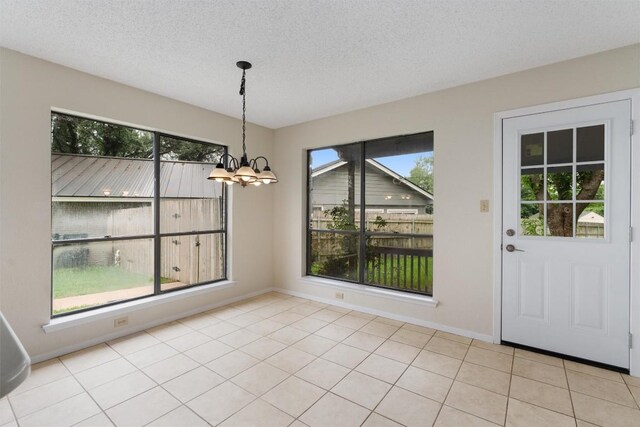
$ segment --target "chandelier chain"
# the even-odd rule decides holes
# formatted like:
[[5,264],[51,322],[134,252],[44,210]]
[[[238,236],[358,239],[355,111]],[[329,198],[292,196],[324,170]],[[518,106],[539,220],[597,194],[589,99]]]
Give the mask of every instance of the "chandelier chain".
[[245,85],[246,81],[245,78],[246,72],[244,69],[242,77],[240,93],[242,96],[242,139],[243,155],[246,155],[246,142],[245,144],[246,136],[246,94]]

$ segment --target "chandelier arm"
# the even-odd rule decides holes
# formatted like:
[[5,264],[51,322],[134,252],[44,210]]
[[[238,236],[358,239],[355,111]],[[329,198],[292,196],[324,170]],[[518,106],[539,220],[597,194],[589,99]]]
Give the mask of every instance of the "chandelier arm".
[[259,156],[254,159],[252,159],[254,166],[257,166],[257,162],[259,159],[263,159],[264,160],[266,165],[264,166],[268,167],[269,165],[268,159],[266,157],[262,156]]
[[[219,161],[219,163],[223,164],[223,166],[230,167],[234,167],[232,168],[238,169],[238,162],[236,158],[232,155],[230,153],[226,153],[222,155],[221,154]],[[225,159],[227,159],[229,163],[225,165]]]

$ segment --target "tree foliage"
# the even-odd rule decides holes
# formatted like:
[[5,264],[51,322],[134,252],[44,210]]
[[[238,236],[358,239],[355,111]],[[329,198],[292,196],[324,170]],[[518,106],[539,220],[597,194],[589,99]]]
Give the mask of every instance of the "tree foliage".
[[[52,153],[148,159],[153,158],[153,133],[129,127],[61,114],[53,114],[51,124],[52,128],[51,147]],[[160,155],[162,160],[194,161],[216,163],[223,153],[223,147],[217,145],[187,141],[162,135],[160,139]]]
[[411,169],[408,178],[409,180],[431,194],[433,194],[434,189],[433,186],[433,171],[434,157],[432,156],[419,156],[415,161],[415,166]]

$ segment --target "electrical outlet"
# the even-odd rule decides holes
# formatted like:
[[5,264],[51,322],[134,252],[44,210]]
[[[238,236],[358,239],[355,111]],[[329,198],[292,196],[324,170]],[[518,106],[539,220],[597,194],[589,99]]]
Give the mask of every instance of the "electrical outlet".
[[480,200],[480,212],[485,213],[489,212],[489,200],[483,199],[484,200]]
[[123,317],[119,318],[118,318],[114,320],[114,326],[115,328],[122,327],[128,325],[128,316]]
[[342,299],[340,300],[344,299],[344,293],[340,292],[336,292],[335,294],[335,298],[338,299]]

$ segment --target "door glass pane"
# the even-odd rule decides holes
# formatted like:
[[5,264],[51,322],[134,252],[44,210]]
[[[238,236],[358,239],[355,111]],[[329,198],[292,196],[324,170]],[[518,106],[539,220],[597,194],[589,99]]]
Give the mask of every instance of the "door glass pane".
[[573,162],[573,129],[566,129],[564,130],[552,131],[547,133],[547,164],[569,163]]
[[358,265],[359,243],[359,238],[358,234],[350,234],[310,231],[310,249],[311,247],[309,273],[315,275],[331,277],[355,281],[359,280]]
[[577,165],[577,172],[576,180],[577,190],[577,200],[604,200],[605,196],[604,179],[605,175],[604,164],[590,164],[586,165]]
[[65,244],[54,246],[52,255],[53,269],[53,314],[55,315],[153,294],[153,239],[136,239],[87,243]]
[[547,206],[547,236],[569,237],[573,237],[573,203],[549,203]]
[[189,235],[165,237],[161,238],[161,290],[163,291],[195,284],[210,282],[224,278],[224,234],[211,234]]
[[576,141],[577,139],[577,162],[596,161],[604,161],[605,133],[605,125],[600,125],[577,128]]
[[360,144],[352,144],[334,148],[314,150],[309,151],[309,210],[310,227],[313,229],[352,230],[359,230],[360,193]]
[[573,200],[573,181],[572,166],[567,166],[565,167],[555,167],[547,169],[547,190],[548,200]]
[[407,291],[431,295],[433,283],[433,236],[412,237],[384,236],[369,235],[366,242],[366,250],[365,283],[374,285]]
[[526,236],[544,236],[544,204],[521,204],[520,234]]
[[537,133],[535,134],[521,135],[521,166],[529,166],[542,165],[544,162],[544,133]]
[[587,238],[604,239],[604,234],[605,218],[604,203],[576,203],[576,212],[579,218],[578,220],[576,237],[583,238]]
[[527,201],[544,200],[544,170],[541,168],[536,168],[532,169],[521,169],[521,201]]
[[160,138],[161,163],[160,180],[160,225],[161,233],[167,233],[188,232],[206,230],[220,230],[224,227],[223,204],[223,183],[216,182],[207,178],[224,151],[224,147],[213,144],[202,143],[164,136]]

